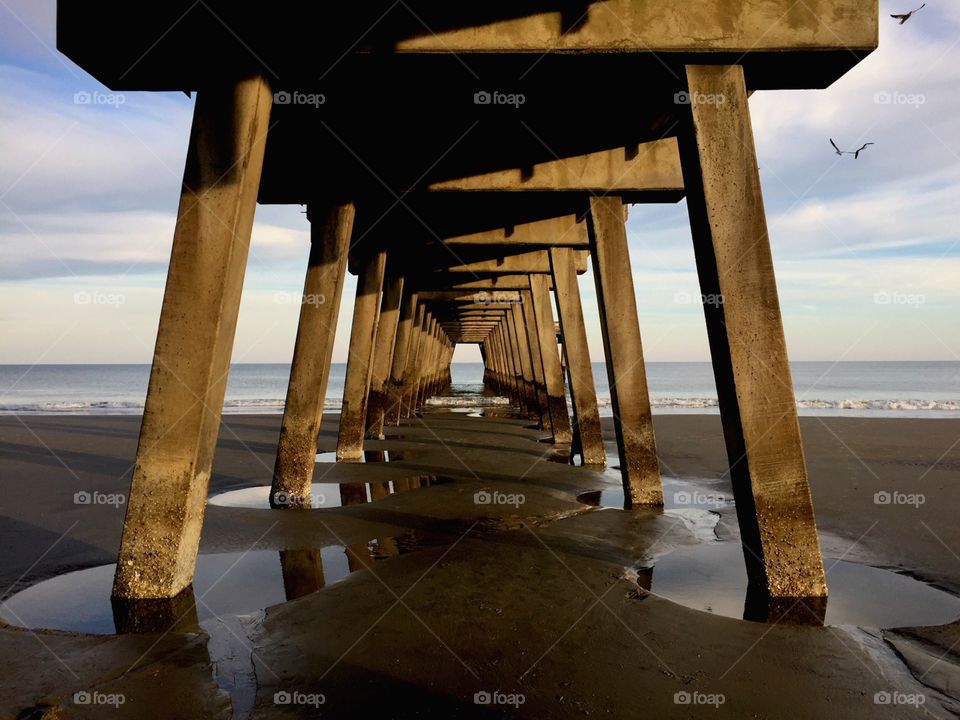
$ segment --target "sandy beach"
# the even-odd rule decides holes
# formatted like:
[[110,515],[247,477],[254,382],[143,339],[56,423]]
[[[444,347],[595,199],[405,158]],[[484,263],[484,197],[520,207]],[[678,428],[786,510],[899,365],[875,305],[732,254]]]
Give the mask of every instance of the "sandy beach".
[[[403,456],[393,462],[345,466],[319,462],[314,482],[354,487],[378,482],[397,491],[373,502],[299,512],[208,505],[200,559],[234,553],[239,560],[222,575],[242,585],[247,559],[268,556],[290,602],[228,614],[197,605],[200,623],[163,634],[100,635],[4,627],[0,637],[8,674],[0,700],[3,717],[104,717],[105,707],[74,702],[76,692],[123,695],[124,703],[109,707],[110,717],[145,717],[161,701],[166,717],[226,717],[353,716],[389,707],[390,717],[622,717],[622,707],[655,717],[908,717],[919,709],[908,699],[922,697],[923,711],[947,718],[959,710],[958,625],[912,629],[766,624],[725,617],[679,605],[657,594],[657,562],[703,543],[671,508],[671,492],[730,493],[718,416],[662,415],[656,419],[668,512],[594,508],[576,499],[587,490],[617,491],[616,471],[599,472],[550,462],[551,447],[524,420],[435,412],[390,430],[386,441],[368,444]],[[898,571],[953,593],[960,593],[960,535],[956,523],[959,420],[814,419],[801,419],[824,557]],[[0,570],[6,599],[42,580],[115,561],[124,506],[107,498],[127,492],[139,425],[137,416],[0,418],[0,466],[5,487],[0,538],[5,549]],[[221,434],[210,496],[267,483],[273,462],[280,418],[260,415],[227,417]],[[737,541],[736,513],[729,505],[715,508],[714,545]],[[325,419],[320,450],[334,448],[336,416]],[[477,504],[476,494],[524,498],[513,504]],[[350,567],[337,572],[329,548],[343,548]],[[475,704],[477,693],[490,693],[491,705]]]

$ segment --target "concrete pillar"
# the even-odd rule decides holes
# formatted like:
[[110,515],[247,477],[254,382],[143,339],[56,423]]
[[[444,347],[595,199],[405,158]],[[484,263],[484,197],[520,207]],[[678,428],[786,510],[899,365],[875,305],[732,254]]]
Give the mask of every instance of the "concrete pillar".
[[163,303],[113,590],[117,599],[172,598],[191,584],[194,571],[231,356],[273,98],[268,83],[261,77],[255,77],[198,92]]
[[372,254],[358,278],[341,414],[337,450],[337,462],[360,462],[362,458],[367,402],[371,376],[380,305],[380,294],[382,289],[386,255],[382,251]]
[[411,414],[415,416],[420,406],[420,399],[424,381],[424,366],[429,356],[430,348],[430,336],[433,330],[434,319],[429,310],[424,313],[422,331],[413,386],[411,406],[410,410]]
[[574,250],[570,248],[552,248],[549,252],[559,319],[570,383],[570,391],[575,417],[575,429],[584,465],[606,466],[606,458],[592,366],[590,357],[574,260]]
[[436,318],[431,315],[427,333],[425,337],[425,348],[418,387],[416,406],[419,409],[425,402],[430,391],[430,385],[434,366],[436,361],[437,345],[436,335],[438,331],[438,322]]
[[545,381],[548,407],[555,444],[571,444],[573,439],[569,413],[567,408],[563,372],[558,351],[555,326],[550,295],[548,276],[541,274],[531,274],[530,278],[532,309],[536,323]]
[[540,424],[543,430],[553,433],[553,431],[549,409],[540,339],[537,332],[537,326],[533,302],[530,291],[520,291],[523,302],[519,305],[522,315],[522,328],[525,333],[526,342],[530,355],[530,366],[533,377],[532,386],[540,416]]
[[402,416],[409,419],[415,412],[415,401],[420,362],[422,354],[424,333],[427,320],[425,305],[418,304],[415,317],[409,352],[410,359],[405,370],[405,375],[402,404]]
[[688,110],[680,137],[681,159],[700,283],[738,516],[750,578],[772,597],[823,597],[827,592],[798,420],[767,230],[743,70],[740,66],[687,66],[690,97],[712,96],[724,98],[723,104],[693,104]]
[[402,276],[393,275],[386,279],[381,304],[373,362],[367,413],[367,437],[382,439],[387,398],[387,386],[393,362],[394,350],[400,314],[404,280]]
[[622,476],[628,505],[663,505],[663,496],[650,403],[649,399],[623,208],[620,199],[615,197],[591,197],[588,227],[614,419]]
[[542,425],[543,409],[539,404],[537,392],[536,392],[527,332],[525,325],[521,303],[511,307],[512,318],[513,322],[511,327],[517,361],[517,367],[520,372],[521,389],[524,399],[524,404],[530,416]]
[[[354,205],[345,205],[326,208],[310,205],[307,218],[311,221],[311,246],[298,327],[271,490],[271,506],[285,508],[309,507],[317,446],[324,406],[347,261],[347,254],[354,216]],[[274,502],[278,496],[283,502]]]
[[416,315],[418,293],[414,292],[405,292],[398,323],[390,374],[390,379],[387,385],[387,398],[385,410],[385,422],[393,426],[397,426],[402,412],[403,390],[403,385],[414,333],[414,323]]

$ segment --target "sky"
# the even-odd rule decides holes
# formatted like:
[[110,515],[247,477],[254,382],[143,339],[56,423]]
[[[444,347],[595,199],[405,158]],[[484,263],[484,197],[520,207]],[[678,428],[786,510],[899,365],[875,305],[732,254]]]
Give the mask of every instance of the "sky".
[[[812,91],[763,91],[751,97],[751,111],[788,347],[791,360],[960,360],[960,3],[934,0],[902,27],[887,15],[913,8],[913,3],[881,1],[881,47],[828,89]],[[84,104],[77,94],[109,92],[55,49],[55,0],[0,0],[0,338],[0,363],[150,363],[171,245],[194,100],[176,93],[126,93],[110,102]],[[709,358],[685,202],[632,207],[628,224],[631,260],[647,361],[703,361]],[[301,292],[309,242],[307,222],[300,206],[258,206],[233,356],[234,362],[290,362],[299,307],[283,300]],[[603,359],[592,274],[579,279],[593,360]],[[355,279],[348,275],[333,361],[346,360]],[[827,140],[832,136],[844,150],[875,142],[857,159],[835,156]],[[476,348],[462,348],[455,361],[479,360]]]

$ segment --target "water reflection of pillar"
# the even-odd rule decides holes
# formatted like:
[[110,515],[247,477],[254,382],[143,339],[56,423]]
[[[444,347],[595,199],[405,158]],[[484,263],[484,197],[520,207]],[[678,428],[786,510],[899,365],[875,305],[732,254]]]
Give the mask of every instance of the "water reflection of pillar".
[[289,549],[280,551],[280,560],[285,594],[285,598],[289,601],[320,590],[325,586],[321,554],[320,549],[312,548],[310,549]]
[[341,506],[346,506],[364,504],[369,502],[367,495],[367,485],[362,483],[345,483],[340,485]]
[[743,616],[744,620],[766,623],[817,626],[824,626],[828,596],[795,598],[787,597],[772,597],[764,585],[757,582],[749,582],[745,600]]
[[374,482],[370,483],[371,495],[371,499],[375,501],[391,495],[391,491],[389,482]]
[[363,452],[364,462],[386,462],[387,458],[385,450],[364,450]]
[[199,626],[195,598],[192,584],[172,598],[142,599],[112,597],[111,602],[115,627],[117,634],[153,633],[158,632],[199,632]]

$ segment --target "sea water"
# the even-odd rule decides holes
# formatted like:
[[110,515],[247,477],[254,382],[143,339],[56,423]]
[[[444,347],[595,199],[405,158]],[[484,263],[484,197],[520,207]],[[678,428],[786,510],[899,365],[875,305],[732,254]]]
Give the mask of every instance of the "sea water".
[[[906,417],[960,417],[960,362],[800,362],[792,364],[793,382],[801,414]],[[150,371],[149,365],[0,365],[0,414],[141,414]],[[711,364],[704,362],[652,362],[647,364],[649,389],[655,413],[717,413],[717,397]],[[290,369],[287,364],[238,364],[231,367],[224,407],[226,413],[281,413]],[[488,405],[482,383],[483,366],[479,363],[455,363],[452,367],[453,384],[446,392],[448,404]],[[332,364],[326,398],[326,410],[337,410],[341,403],[346,365],[341,363]],[[611,414],[609,391],[604,364],[594,363],[593,372],[602,414]]]

